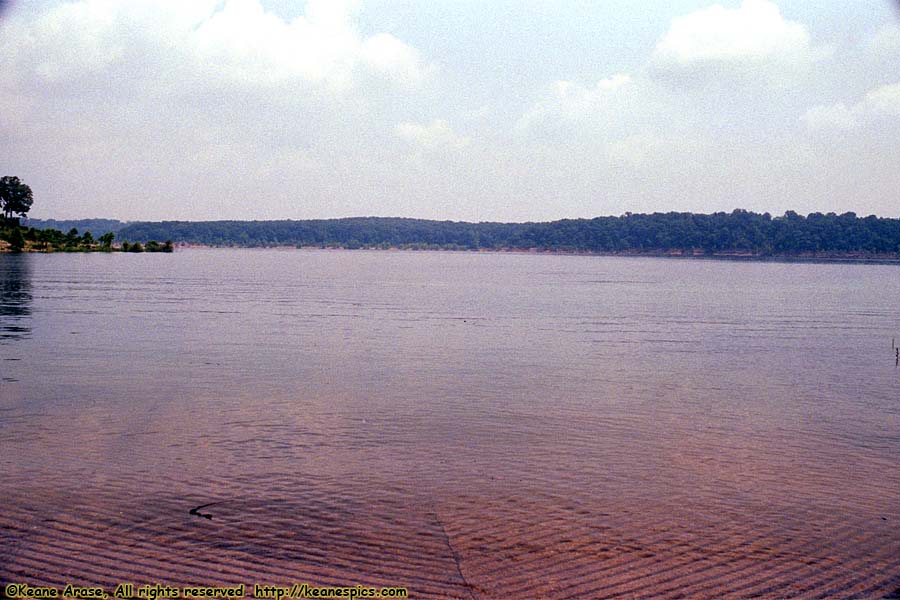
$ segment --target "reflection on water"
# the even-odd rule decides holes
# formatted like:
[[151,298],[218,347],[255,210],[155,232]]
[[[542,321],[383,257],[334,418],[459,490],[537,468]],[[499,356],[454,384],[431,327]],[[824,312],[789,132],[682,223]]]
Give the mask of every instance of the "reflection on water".
[[28,336],[31,330],[29,325],[32,300],[30,256],[23,254],[5,254],[0,256],[0,344]]

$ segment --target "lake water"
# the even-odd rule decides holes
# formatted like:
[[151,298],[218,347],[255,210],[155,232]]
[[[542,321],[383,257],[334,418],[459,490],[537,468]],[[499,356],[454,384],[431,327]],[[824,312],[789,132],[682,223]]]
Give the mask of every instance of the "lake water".
[[146,583],[170,585],[283,584],[402,586],[415,598],[883,598],[900,590],[900,375],[891,338],[900,342],[900,267],[895,265],[774,263],[439,252],[188,250],[172,254],[0,255],[0,581],[36,585]]

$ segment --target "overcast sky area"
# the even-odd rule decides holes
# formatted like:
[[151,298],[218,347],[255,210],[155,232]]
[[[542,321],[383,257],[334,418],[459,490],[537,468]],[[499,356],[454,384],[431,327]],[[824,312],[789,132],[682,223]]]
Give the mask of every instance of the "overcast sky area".
[[900,217],[900,8],[890,0],[720,0],[604,0],[391,1],[292,0],[12,0],[0,15],[0,175],[17,175],[34,190],[33,218],[107,217],[128,220],[294,219],[354,216],[396,216],[474,221],[533,221],[659,211],[716,212],[740,208],[779,215],[788,210]]

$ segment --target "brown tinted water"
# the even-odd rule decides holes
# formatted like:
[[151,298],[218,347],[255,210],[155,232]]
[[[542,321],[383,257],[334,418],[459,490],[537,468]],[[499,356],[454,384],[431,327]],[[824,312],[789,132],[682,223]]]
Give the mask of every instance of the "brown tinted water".
[[503,254],[318,251],[195,250],[166,255],[0,255],[0,581],[36,585],[146,583],[170,585],[281,584],[404,586],[414,598],[881,598],[900,589],[900,373],[890,344],[900,336],[900,267],[888,265],[787,264]]

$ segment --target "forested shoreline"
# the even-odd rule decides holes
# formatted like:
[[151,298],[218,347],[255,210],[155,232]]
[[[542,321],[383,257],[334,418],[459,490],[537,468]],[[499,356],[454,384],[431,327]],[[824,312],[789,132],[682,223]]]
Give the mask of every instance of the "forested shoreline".
[[[179,244],[214,246],[260,247],[383,248],[481,250],[503,250],[638,254],[775,256],[812,256],[900,258],[900,219],[873,216],[859,217],[853,213],[814,213],[804,216],[790,211],[779,217],[737,209],[729,213],[654,213],[528,223],[460,222],[402,218],[364,217],[319,220],[118,222],[107,220],[95,220],[108,230],[115,229],[118,237],[144,242],[155,239],[167,239]],[[89,221],[53,221],[55,227],[84,224]],[[28,226],[40,228],[43,222],[29,218]]]

